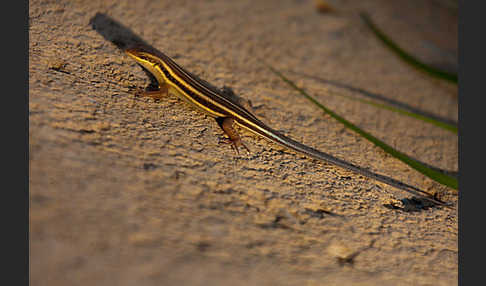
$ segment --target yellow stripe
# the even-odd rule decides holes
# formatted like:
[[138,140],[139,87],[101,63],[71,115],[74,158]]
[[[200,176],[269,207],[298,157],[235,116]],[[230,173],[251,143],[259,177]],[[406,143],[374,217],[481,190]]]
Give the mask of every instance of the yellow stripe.
[[[203,110],[212,115],[218,117],[225,117],[228,115],[220,113],[219,113],[205,106],[197,101],[192,97],[190,96],[180,88],[177,84],[173,83],[170,79],[168,79],[160,68],[161,67],[155,67],[155,69],[158,69],[160,74],[163,76],[165,82],[167,82],[181,94],[187,99],[194,104]],[[177,79],[179,83],[190,89],[197,94],[200,95],[200,93],[195,90],[189,85],[182,80],[173,73],[171,69],[167,67],[168,66],[164,63],[163,62],[164,67],[170,72],[173,77]]]
[[[181,84],[196,94],[200,96],[205,98],[214,105],[224,110],[230,114],[234,117],[244,121],[256,129],[261,131],[269,137],[275,138],[277,141],[281,141],[281,139],[273,133],[271,133],[264,129],[259,125],[236,113],[234,111],[227,107],[218,103],[207,96],[205,96],[196,89],[189,84],[184,81],[162,60],[161,61],[164,67],[171,75],[175,79]],[[160,68],[158,68],[160,72],[163,76],[166,82],[168,82],[179,91],[186,97],[196,104],[209,112],[209,113],[214,114],[219,117],[227,117],[226,114],[217,115],[218,113],[202,105],[198,102],[194,100],[191,96],[187,94],[182,90],[174,83],[173,83],[168,79]],[[239,124],[241,126],[251,131],[256,131],[252,130],[246,126]]]
[[[211,116],[220,117],[226,117],[230,115],[239,120],[243,121],[253,127],[251,128],[238,122],[237,123],[242,127],[258,134],[280,142],[285,140],[274,133],[266,130],[261,125],[250,120],[244,116],[235,112],[229,107],[221,104],[211,99],[211,97],[200,92],[191,85],[180,78],[164,60],[152,54],[143,52],[144,57],[137,56],[137,52],[133,53],[129,51],[127,53],[133,58],[153,73],[159,82],[159,84],[169,84],[180,94],[176,94],[194,105]],[[205,99],[214,105],[227,112],[228,114],[224,114],[217,112],[198,102],[191,96],[185,92],[175,83],[168,79],[161,69],[160,65],[161,63],[164,67],[178,83],[183,85],[200,97]],[[185,72],[185,76],[192,77],[192,76]],[[224,99],[224,97],[217,94],[214,96],[219,96]]]

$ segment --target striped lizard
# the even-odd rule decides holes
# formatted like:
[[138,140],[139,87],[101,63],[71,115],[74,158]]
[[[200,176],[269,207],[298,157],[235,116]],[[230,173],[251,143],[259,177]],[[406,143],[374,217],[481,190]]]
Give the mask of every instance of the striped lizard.
[[[124,50],[127,54],[154,76],[159,85],[159,90],[145,92],[144,95],[159,98],[169,93],[173,93],[215,119],[229,139],[237,153],[239,147],[243,147],[249,152],[248,148],[244,145],[234,126],[235,124],[273,142],[312,158],[332,164],[376,180],[423,198],[438,205],[449,205],[432,197],[418,188],[389,177],[371,172],[328,154],[305,145],[292,139],[269,127],[241,105],[238,101],[190,73],[173,61],[170,57],[159,51],[149,51],[143,48],[132,48]],[[424,192],[427,196],[420,194]]]

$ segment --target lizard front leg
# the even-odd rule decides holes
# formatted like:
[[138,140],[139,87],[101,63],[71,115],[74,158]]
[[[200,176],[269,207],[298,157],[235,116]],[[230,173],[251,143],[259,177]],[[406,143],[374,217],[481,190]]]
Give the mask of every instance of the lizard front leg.
[[137,96],[150,97],[154,99],[161,99],[166,96],[168,95],[169,90],[169,86],[165,83],[161,85],[159,85],[159,90],[137,92]]

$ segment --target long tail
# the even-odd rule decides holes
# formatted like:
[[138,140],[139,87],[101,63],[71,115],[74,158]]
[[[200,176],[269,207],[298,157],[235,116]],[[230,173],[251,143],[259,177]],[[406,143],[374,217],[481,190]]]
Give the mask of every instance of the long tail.
[[307,146],[284,135],[266,126],[265,127],[261,127],[256,130],[252,128],[250,130],[268,139],[273,142],[318,160],[333,164],[362,175],[376,180],[425,199],[435,204],[445,206],[449,206],[451,205],[434,198],[428,193],[416,187],[404,183],[395,179],[379,174],[377,174],[352,164],[328,154]]

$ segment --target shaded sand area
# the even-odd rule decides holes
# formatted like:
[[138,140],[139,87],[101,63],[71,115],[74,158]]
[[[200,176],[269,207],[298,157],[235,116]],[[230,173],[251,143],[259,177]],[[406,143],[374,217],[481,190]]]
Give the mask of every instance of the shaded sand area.
[[335,13],[317,13],[313,1],[280,0],[266,1],[30,1],[29,7],[29,48],[30,280],[32,285],[456,285],[458,276],[457,247],[458,236],[457,210],[437,207],[407,211],[400,199],[411,199],[409,194],[334,166],[311,160],[244,131],[242,138],[252,153],[238,155],[227,145],[220,142],[225,138],[216,122],[171,96],[159,101],[134,96],[135,89],[147,87],[151,81],[138,65],[93,29],[89,22],[98,13],[111,17],[203,79],[219,87],[230,86],[236,94],[251,101],[255,115],[270,126],[306,144],[363,167],[397,179],[432,193],[439,192],[457,205],[457,192],[432,181],[352,132],[314,106],[267,69],[257,57],[264,59],[337,113],[401,151],[428,164],[446,170],[458,172],[458,136],[424,122],[331,94],[335,92],[361,99],[363,94],[328,83],[334,82],[366,90],[457,122],[457,86],[431,77],[407,65],[384,47],[363,24],[358,13],[364,10],[405,49],[421,59],[445,69],[457,70],[457,11],[439,1],[332,1]]

